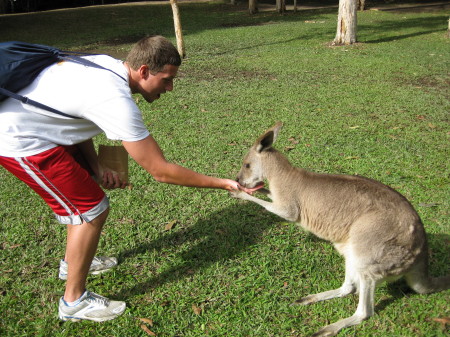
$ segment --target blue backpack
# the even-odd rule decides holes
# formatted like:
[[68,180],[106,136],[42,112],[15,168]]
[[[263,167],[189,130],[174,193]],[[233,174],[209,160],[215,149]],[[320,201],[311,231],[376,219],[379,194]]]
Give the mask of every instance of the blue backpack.
[[0,43],[0,102],[9,97],[16,99],[24,103],[67,117],[74,118],[78,118],[64,113],[60,111],[16,93],[18,91],[32,83],[32,82],[42,70],[55,63],[63,61],[69,61],[96,68],[110,71],[125,80],[122,76],[109,69],[103,67],[79,56],[90,54],[67,51],[62,51],[56,48],[48,46],[15,41],[9,41]]

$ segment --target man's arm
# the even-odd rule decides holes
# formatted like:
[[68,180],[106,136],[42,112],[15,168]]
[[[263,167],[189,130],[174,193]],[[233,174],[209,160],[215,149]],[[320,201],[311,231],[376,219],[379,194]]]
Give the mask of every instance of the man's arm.
[[164,156],[162,151],[157,143],[151,135],[142,140],[134,142],[122,142],[125,148],[132,158],[159,182],[179,185],[191,187],[218,188],[230,191],[239,189],[239,184],[234,180],[217,178],[201,174],[173,163],[167,161]]
[[83,157],[86,162],[97,178],[101,178],[100,173],[97,154],[95,150],[94,145],[92,139],[87,140],[81,143],[77,144],[77,146]]
[[99,165],[98,158],[92,139],[88,140],[78,144],[77,145],[85,160],[89,166],[92,170],[99,184],[100,184],[105,188],[110,189],[119,188],[125,188],[128,182],[122,182],[118,174],[114,172],[110,169]]

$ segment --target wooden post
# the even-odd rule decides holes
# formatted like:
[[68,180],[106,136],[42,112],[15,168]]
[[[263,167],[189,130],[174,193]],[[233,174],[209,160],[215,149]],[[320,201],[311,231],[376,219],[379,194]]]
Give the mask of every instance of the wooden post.
[[178,51],[182,59],[186,57],[186,55],[184,43],[181,25],[181,21],[180,17],[179,8],[177,2],[177,0],[170,0],[171,5],[173,14],[174,24]]

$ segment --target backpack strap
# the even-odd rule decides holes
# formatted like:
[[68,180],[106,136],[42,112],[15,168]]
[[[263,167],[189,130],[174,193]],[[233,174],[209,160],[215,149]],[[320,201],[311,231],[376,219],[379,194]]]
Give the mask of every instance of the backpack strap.
[[81,119],[80,117],[76,117],[62,112],[46,105],[30,99],[28,97],[17,94],[6,89],[0,87],[0,93],[1,93],[24,103],[24,104],[28,104],[36,107],[42,109],[52,112],[59,115],[73,119]]
[[[116,75],[126,82],[127,80],[122,76],[112,70],[108,68],[106,68],[96,63],[89,60],[76,55],[72,52],[61,51],[60,55],[60,58],[66,61],[70,61],[90,67],[109,71],[114,74]],[[88,55],[92,55],[94,54],[90,54],[78,53],[77,54]]]

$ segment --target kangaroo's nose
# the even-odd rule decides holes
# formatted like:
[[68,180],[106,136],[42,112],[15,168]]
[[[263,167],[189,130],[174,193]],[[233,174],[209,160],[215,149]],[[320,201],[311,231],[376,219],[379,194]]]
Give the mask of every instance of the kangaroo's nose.
[[236,182],[240,183],[239,182],[239,177],[236,177]]

